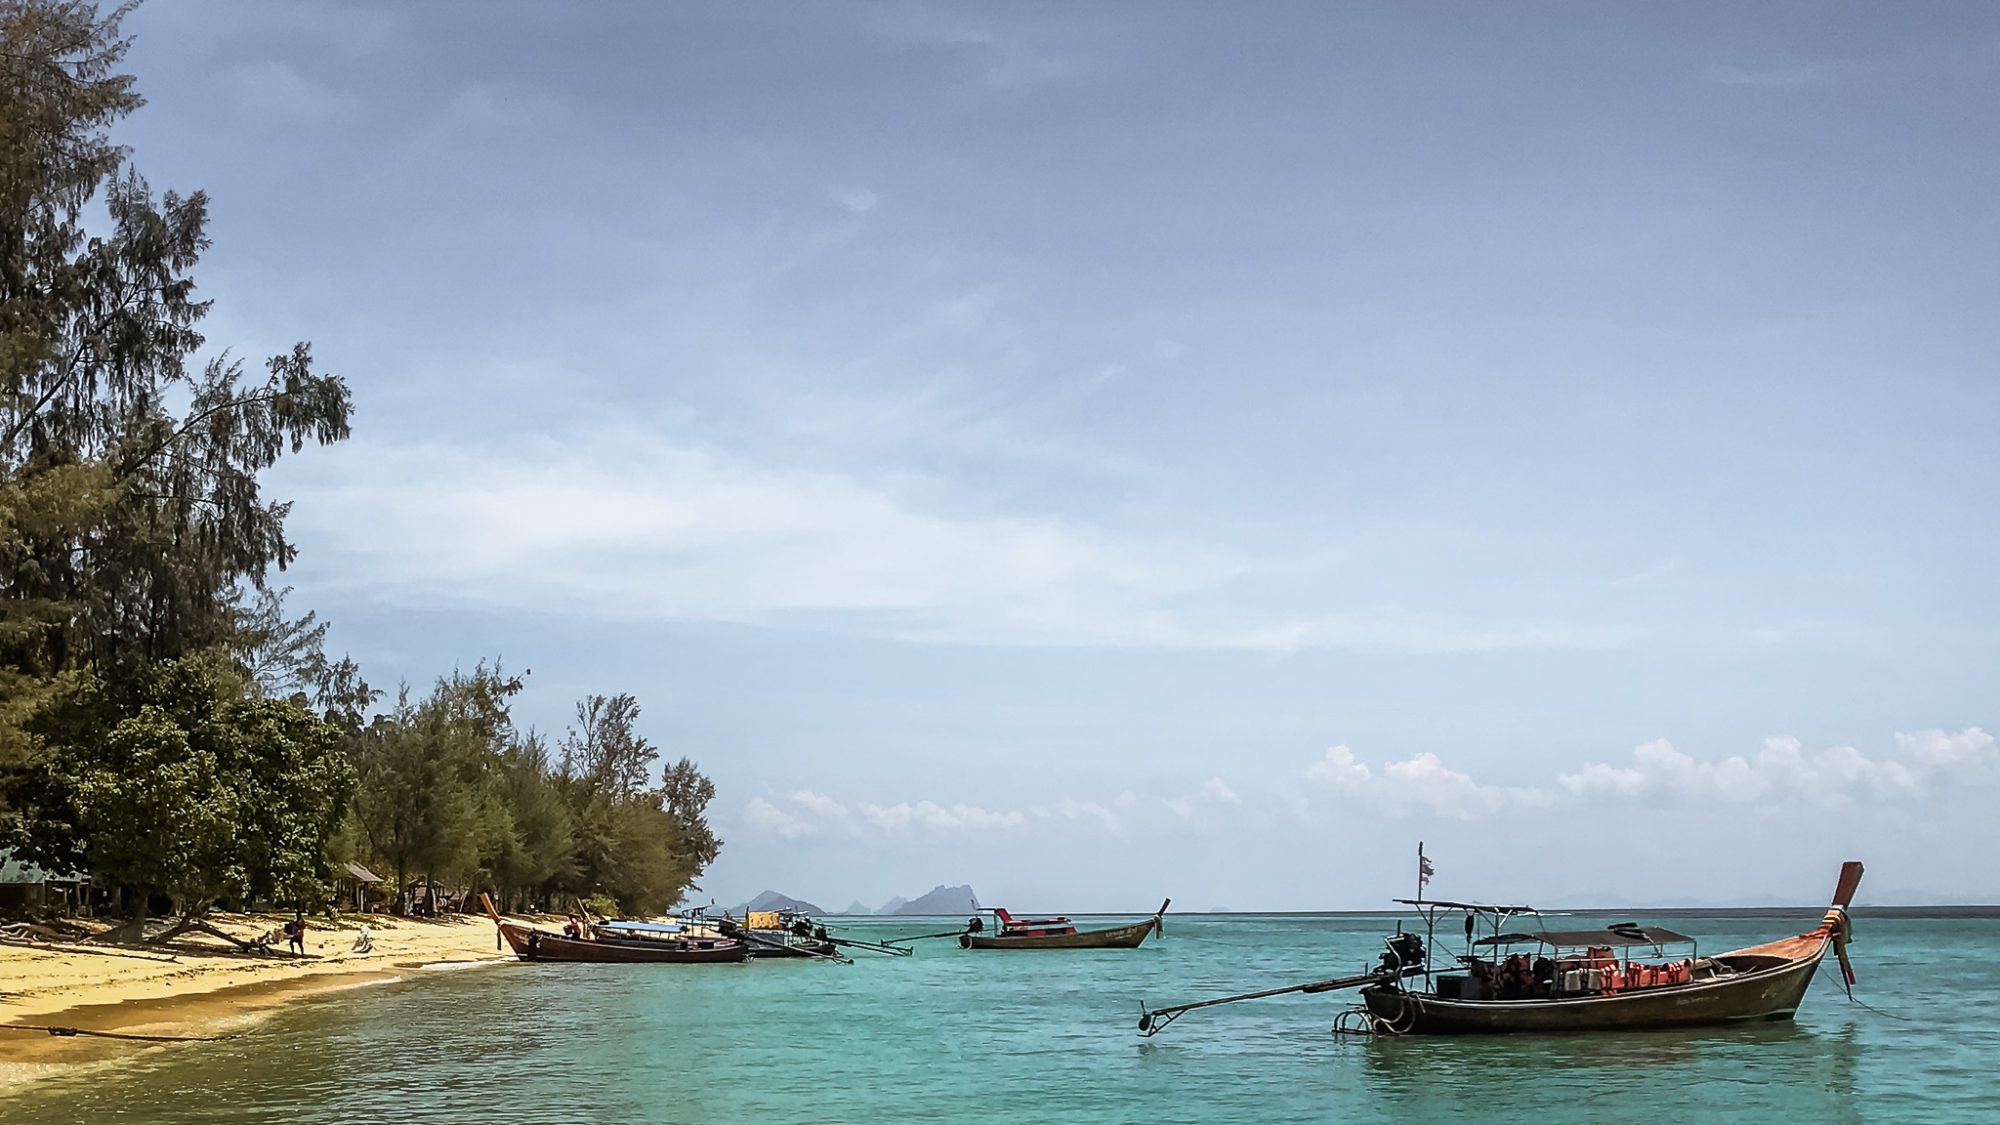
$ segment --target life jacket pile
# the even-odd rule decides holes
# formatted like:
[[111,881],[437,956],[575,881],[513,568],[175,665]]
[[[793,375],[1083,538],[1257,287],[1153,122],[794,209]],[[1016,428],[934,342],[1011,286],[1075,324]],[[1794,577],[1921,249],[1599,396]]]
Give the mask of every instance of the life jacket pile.
[[1692,963],[1685,959],[1662,965],[1651,965],[1628,961],[1621,967],[1609,948],[1595,947],[1588,950],[1586,957],[1564,959],[1558,967],[1563,992],[1569,994],[1597,992],[1607,994],[1619,991],[1690,983],[1692,979]]

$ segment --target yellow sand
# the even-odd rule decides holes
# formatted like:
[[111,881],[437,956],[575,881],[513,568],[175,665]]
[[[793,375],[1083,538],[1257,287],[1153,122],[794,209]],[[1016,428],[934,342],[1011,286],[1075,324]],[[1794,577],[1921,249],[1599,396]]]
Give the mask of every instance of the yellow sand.
[[[510,960],[513,954],[496,949],[496,930],[490,919],[461,916],[424,920],[377,916],[348,916],[336,924],[310,919],[304,960],[280,953],[265,957],[240,956],[209,935],[184,934],[185,943],[214,950],[107,948],[104,953],[0,944],[0,1090],[46,1064],[100,1059],[144,1045],[99,1038],[56,1038],[6,1027],[29,1024],[160,1035],[219,1035],[299,995],[395,979],[432,963]],[[247,939],[282,926],[282,915],[213,917],[218,928]],[[365,955],[352,948],[361,923],[368,925],[374,945]]]

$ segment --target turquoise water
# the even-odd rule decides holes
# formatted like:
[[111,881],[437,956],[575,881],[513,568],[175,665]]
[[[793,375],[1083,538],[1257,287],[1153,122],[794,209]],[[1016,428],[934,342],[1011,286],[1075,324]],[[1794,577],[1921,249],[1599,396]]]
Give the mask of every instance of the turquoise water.
[[[300,1002],[238,1040],[158,1050],[107,1073],[69,1073],[0,1100],[0,1122],[432,1122],[953,1121],[1112,1122],[1533,1120],[1540,1123],[1685,1120],[1947,1122],[2000,1120],[2000,971],[1993,959],[2000,921],[1857,919],[1853,956],[1867,1010],[1846,1001],[1829,962],[1793,1022],[1685,1033],[1342,1041],[1327,1032],[1346,996],[1288,997],[1194,1012],[1151,1041],[1134,1035],[1140,999],[1162,1004],[1361,970],[1394,919],[1170,915],[1164,940],[1133,951],[971,954],[942,941],[919,943],[915,958],[860,957],[852,966],[793,961],[707,967],[516,965],[420,975],[414,980]],[[1711,953],[1810,928],[1814,915],[1795,919],[1673,917]],[[854,937],[925,931],[921,922],[855,924]]]

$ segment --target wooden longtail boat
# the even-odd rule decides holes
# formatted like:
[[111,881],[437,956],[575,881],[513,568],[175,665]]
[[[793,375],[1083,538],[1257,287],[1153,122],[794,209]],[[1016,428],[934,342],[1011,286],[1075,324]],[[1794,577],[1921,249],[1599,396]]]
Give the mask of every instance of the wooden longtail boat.
[[482,895],[483,903],[505,941],[522,961],[613,963],[666,963],[671,964],[734,963],[746,960],[748,948],[741,942],[717,938],[663,937],[599,937],[592,939],[577,939],[501,919],[489,898]]
[[822,925],[817,925],[809,915],[787,911],[748,911],[742,924],[726,916],[715,922],[719,933],[746,942],[751,958],[804,958],[849,961],[833,944]]
[[[1815,930],[1705,958],[1691,938],[1659,928],[1623,923],[1596,930],[1511,932],[1502,927],[1509,918],[1540,915],[1530,907],[1397,899],[1418,909],[1426,934],[1400,933],[1388,939],[1378,968],[1355,976],[1145,1011],[1140,1020],[1141,1034],[1153,1035],[1187,1011],[1222,1003],[1296,992],[1314,993],[1359,986],[1364,1004],[1335,1029],[1385,1034],[1485,1034],[1531,1032],[1604,1032],[1791,1019],[1829,948],[1838,956],[1846,988],[1855,980],[1845,952],[1851,929],[1847,911],[1864,870],[1858,861],[1844,864],[1832,903]],[[1463,915],[1466,947],[1446,972],[1432,956],[1440,916]],[[1661,964],[1630,959],[1639,950],[1663,960],[1666,947],[1687,945],[1686,956]],[[1491,923],[1493,934],[1473,940],[1480,923]],[[1534,953],[1501,951],[1529,947]]]
[[1171,900],[1167,899],[1151,919],[1128,925],[1092,931],[1078,931],[1067,918],[1015,919],[1002,908],[993,911],[999,923],[998,932],[989,935],[971,928],[959,937],[960,948],[1028,950],[1136,948],[1151,934],[1163,934],[1163,915]]

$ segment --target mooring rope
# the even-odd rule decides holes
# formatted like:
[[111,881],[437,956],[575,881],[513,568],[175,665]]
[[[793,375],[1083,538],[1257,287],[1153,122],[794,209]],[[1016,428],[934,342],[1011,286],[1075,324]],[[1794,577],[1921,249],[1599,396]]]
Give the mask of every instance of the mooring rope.
[[212,1042],[233,1039],[236,1035],[198,1036],[180,1036],[150,1035],[102,1031],[72,1027],[49,1025],[2,1024],[0,1031],[29,1031],[44,1032],[51,1036],[64,1037],[82,1036],[146,1042]]

